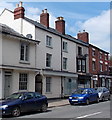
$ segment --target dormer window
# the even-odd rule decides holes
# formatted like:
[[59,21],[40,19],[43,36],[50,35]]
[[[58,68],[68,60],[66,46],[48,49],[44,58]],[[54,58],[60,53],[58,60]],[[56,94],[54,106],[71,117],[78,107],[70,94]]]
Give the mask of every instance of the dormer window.
[[20,51],[20,60],[23,61],[29,61],[29,44],[25,42],[22,42],[20,48],[21,46]]

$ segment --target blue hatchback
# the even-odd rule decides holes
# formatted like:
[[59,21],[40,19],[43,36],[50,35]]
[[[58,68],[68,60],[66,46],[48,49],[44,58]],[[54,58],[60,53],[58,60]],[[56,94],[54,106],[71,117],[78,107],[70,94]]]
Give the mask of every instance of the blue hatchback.
[[69,97],[69,102],[71,105],[85,103],[85,104],[89,104],[91,102],[96,102],[94,101],[99,102],[99,99],[98,94],[95,89],[91,88],[80,88],[76,90],[75,90],[73,94]]
[[18,92],[20,93],[15,93],[11,95],[7,98],[1,102],[0,103],[0,114],[3,115],[8,115],[10,114],[16,117],[20,115],[21,112],[25,112],[32,111],[40,110],[44,112],[47,111],[48,104],[47,99],[47,97],[36,92]]

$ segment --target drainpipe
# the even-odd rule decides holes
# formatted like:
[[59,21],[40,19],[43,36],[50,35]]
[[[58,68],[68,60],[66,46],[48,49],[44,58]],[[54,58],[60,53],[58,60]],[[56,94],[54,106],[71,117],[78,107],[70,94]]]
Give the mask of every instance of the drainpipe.
[[[63,59],[62,48],[63,44],[62,46],[63,41],[62,40],[62,36],[61,38],[61,72],[63,69]],[[61,75],[61,98],[63,98],[63,77]]]

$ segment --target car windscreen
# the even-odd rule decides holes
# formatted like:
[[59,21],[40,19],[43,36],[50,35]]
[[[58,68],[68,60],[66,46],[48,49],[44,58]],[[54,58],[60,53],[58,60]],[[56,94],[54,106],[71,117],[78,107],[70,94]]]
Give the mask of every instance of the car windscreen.
[[74,91],[73,94],[87,94],[88,92],[88,90],[86,89],[78,89]]
[[19,99],[23,97],[23,93],[15,93],[6,98],[8,100]]
[[97,92],[102,92],[104,90],[101,88],[97,88]]

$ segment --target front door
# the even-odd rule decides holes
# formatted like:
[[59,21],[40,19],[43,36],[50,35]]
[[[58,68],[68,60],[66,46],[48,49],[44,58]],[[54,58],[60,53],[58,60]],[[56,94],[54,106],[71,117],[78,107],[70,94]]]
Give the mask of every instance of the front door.
[[4,96],[5,98],[10,95],[10,89],[11,85],[10,87],[11,81],[11,75],[5,75],[5,79],[4,92]]
[[35,80],[35,92],[37,92],[42,94],[42,76],[40,75],[36,75]]

